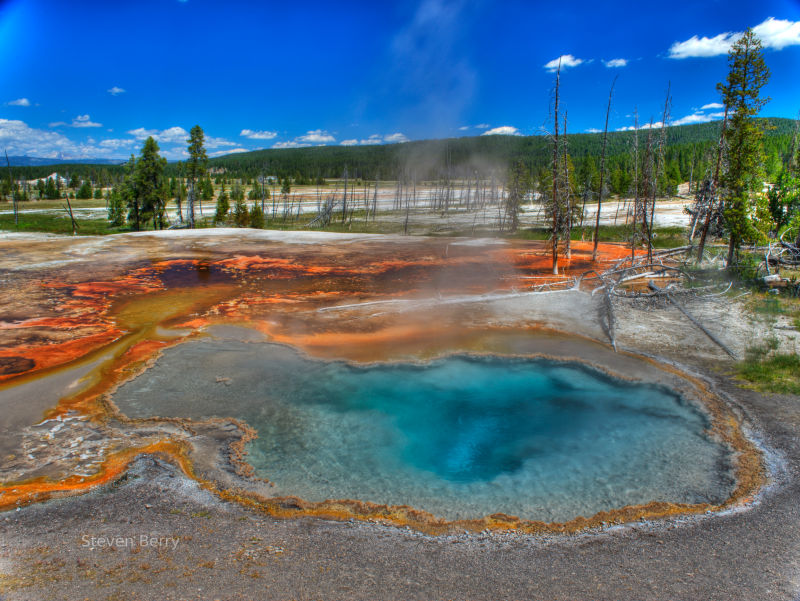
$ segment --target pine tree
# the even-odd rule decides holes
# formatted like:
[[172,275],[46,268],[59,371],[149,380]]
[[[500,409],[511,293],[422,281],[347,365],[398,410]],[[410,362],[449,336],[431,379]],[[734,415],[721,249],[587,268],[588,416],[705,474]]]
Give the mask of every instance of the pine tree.
[[265,221],[264,214],[262,210],[260,205],[260,201],[256,200],[253,205],[250,211],[250,228],[263,229],[265,225]]
[[189,184],[189,196],[188,219],[191,228],[195,228],[194,206],[194,202],[197,197],[197,192],[196,187],[198,179],[205,174],[208,159],[204,145],[204,133],[202,129],[198,124],[191,128],[188,150],[189,158],[186,163],[186,171]]
[[76,199],[92,199],[92,189],[91,185],[88,181],[84,181],[78,190],[76,194]]
[[228,215],[230,209],[228,197],[223,187],[217,200],[214,220],[215,224],[223,224],[227,221]]
[[163,221],[159,219],[163,215],[164,191],[162,186],[163,174],[167,160],[160,156],[158,144],[151,136],[145,142],[139,158],[136,162],[134,181],[134,191],[139,203],[141,215],[140,219],[146,223],[149,219],[153,218],[153,227],[155,230],[159,224],[163,227]]
[[233,211],[234,222],[237,227],[247,227],[249,223],[249,213],[246,205],[244,199],[238,199],[235,203]]
[[125,205],[121,191],[115,187],[112,191],[110,196],[108,208],[108,218],[112,226],[117,227],[124,225],[125,219]]
[[741,243],[746,240],[757,239],[759,234],[754,222],[755,207],[751,193],[762,186],[764,155],[761,126],[755,117],[769,100],[760,96],[760,91],[769,79],[769,70],[764,62],[762,44],[749,28],[732,47],[728,56],[729,72],[725,83],[717,85],[727,109],[732,114],[724,137],[727,147],[727,169],[721,178],[723,207],[726,225],[729,232],[728,265],[730,266]]

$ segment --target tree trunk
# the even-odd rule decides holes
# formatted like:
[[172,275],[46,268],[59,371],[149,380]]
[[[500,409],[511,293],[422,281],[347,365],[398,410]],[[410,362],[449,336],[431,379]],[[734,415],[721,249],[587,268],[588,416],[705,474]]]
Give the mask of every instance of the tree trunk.
[[600,171],[600,189],[598,193],[598,198],[596,219],[594,235],[594,241],[592,259],[593,262],[597,260],[597,256],[599,239],[599,233],[600,217],[605,179],[605,163],[607,142],[608,124],[613,91],[617,78],[615,77],[610,90],[609,95],[604,130]]

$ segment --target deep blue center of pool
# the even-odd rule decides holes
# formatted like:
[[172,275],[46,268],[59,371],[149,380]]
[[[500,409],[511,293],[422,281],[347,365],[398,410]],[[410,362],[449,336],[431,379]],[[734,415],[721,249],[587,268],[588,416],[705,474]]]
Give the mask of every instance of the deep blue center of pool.
[[153,415],[194,417],[232,416],[246,421],[258,431],[258,438],[248,445],[249,458],[257,474],[274,482],[278,493],[313,500],[349,498],[388,504],[408,504],[447,518],[463,518],[503,512],[530,519],[561,520],[627,505],[657,500],[688,503],[724,501],[733,486],[728,450],[707,437],[708,418],[696,407],[665,387],[616,379],[580,363],[501,357],[453,356],[424,363],[377,364],[365,367],[309,359],[284,346],[205,340],[170,348],[151,370],[121,388],[114,398],[125,414],[141,417]]

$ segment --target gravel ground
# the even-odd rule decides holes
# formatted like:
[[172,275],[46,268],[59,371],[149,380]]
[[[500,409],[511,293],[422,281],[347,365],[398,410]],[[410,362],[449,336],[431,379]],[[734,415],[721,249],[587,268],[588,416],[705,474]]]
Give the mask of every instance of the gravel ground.
[[[728,600],[797,599],[800,586],[799,446],[796,434],[800,419],[797,397],[765,396],[736,388],[723,378],[716,382],[721,393],[733,394],[769,450],[773,481],[753,506],[726,514],[635,524],[563,538],[492,534],[433,537],[371,523],[333,522],[316,519],[278,520],[233,504],[221,502],[169,465],[149,457],[140,458],[121,481],[83,496],[48,502],[0,515],[0,596],[3,600],[74,599],[456,599]],[[91,536],[131,538],[121,546],[91,548]]]

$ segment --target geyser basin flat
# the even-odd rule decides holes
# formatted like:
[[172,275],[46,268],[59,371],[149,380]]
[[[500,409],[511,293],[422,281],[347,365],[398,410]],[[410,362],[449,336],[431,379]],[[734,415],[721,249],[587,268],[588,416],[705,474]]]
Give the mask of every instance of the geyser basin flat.
[[447,519],[468,519],[501,512],[530,520],[567,521],[577,516],[653,501],[721,504],[735,488],[731,451],[707,436],[708,418],[694,405],[665,387],[616,379],[581,363],[507,357],[455,355],[425,363],[392,363],[363,366],[310,359],[282,345],[203,339],[168,349],[152,368],[116,391],[114,402],[128,417],[237,417],[256,429],[259,437],[248,445],[248,459],[258,475],[275,483],[277,496],[295,495],[309,501],[352,499],[390,505],[409,505]]

